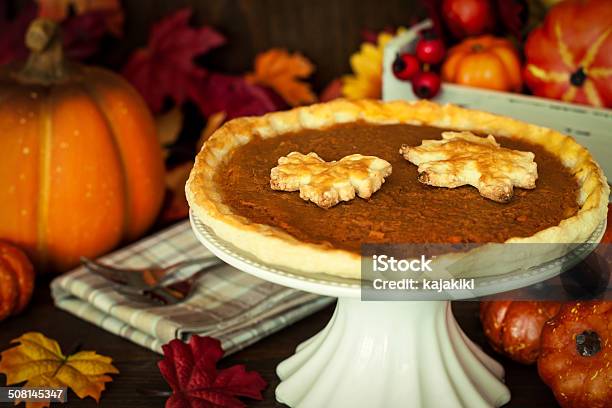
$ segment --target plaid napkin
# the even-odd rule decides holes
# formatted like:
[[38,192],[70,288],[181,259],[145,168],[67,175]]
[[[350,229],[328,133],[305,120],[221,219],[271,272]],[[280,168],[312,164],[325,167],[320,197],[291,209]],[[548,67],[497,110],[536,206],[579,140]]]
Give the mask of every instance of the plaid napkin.
[[[55,279],[51,285],[52,293],[56,306],[100,327],[159,353],[162,345],[176,338],[187,340],[191,334],[215,337],[222,341],[224,349],[228,354],[239,350],[321,309],[331,303],[333,299],[310,294],[270,283],[242,272],[228,265],[223,264],[203,274],[193,295],[186,301],[178,305],[153,307],[149,304],[139,303],[129,300],[115,290],[110,283],[82,267]],[[184,222],[113,253],[101,259],[105,263],[133,268],[155,265],[168,265],[184,260],[213,255],[196,240],[188,222]]]

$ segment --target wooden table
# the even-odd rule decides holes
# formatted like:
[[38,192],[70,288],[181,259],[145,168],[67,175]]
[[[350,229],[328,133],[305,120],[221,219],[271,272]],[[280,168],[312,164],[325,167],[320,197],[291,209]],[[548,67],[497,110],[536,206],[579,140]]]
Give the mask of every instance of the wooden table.
[[[54,307],[48,289],[48,282],[39,282],[31,305],[24,314],[0,323],[0,350],[7,348],[10,341],[28,331],[38,331],[59,341],[64,350],[80,343],[83,349],[90,349],[111,357],[120,372],[102,395],[100,407],[118,408],[141,407],[164,407],[165,398],[144,396],[137,390],[148,389],[168,390],[168,388],[160,374],[156,365],[161,356],[90,324]],[[249,406],[264,407],[282,407],[274,399],[274,389],[279,381],[274,372],[276,365],[291,354],[297,345],[324,327],[333,312],[332,306],[289,327],[222,361],[221,365],[245,364],[248,369],[259,371],[269,384],[262,402],[249,402]],[[455,302],[453,306],[457,319],[468,336],[484,347],[486,352],[496,357],[506,368],[506,381],[512,393],[512,400],[506,407],[532,408],[557,406],[552,394],[540,379],[534,366],[522,366],[496,355],[486,343],[479,323],[477,302]],[[69,407],[97,407],[93,399],[80,400],[73,394],[69,394]],[[5,377],[0,374],[0,384],[5,385]]]

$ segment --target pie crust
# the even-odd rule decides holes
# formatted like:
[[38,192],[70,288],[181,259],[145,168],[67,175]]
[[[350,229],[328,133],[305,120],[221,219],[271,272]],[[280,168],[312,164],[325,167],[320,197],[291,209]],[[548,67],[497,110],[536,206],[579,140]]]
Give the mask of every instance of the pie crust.
[[[193,214],[224,240],[260,259],[262,262],[307,273],[325,273],[343,277],[360,279],[361,273],[361,258],[358,254],[326,245],[304,242],[273,226],[255,223],[232,212],[231,208],[223,203],[219,189],[214,180],[214,173],[230,156],[232,150],[251,141],[255,135],[265,139],[306,129],[325,129],[337,124],[361,121],[374,124],[408,124],[478,132],[520,139],[542,146],[557,157],[574,175],[579,184],[578,202],[580,209],[575,215],[562,221],[558,225],[544,229],[529,237],[511,238],[504,243],[580,243],[588,240],[601,222],[606,218],[609,189],[604,173],[587,150],[570,137],[553,130],[501,116],[451,105],[439,105],[428,101],[408,102],[403,101],[385,102],[366,100],[337,100],[331,102],[292,109],[288,111],[271,113],[260,117],[248,117],[232,120],[216,131],[204,145],[198,155],[186,186],[186,195]],[[538,259],[530,253],[531,262],[538,262],[546,258]]]

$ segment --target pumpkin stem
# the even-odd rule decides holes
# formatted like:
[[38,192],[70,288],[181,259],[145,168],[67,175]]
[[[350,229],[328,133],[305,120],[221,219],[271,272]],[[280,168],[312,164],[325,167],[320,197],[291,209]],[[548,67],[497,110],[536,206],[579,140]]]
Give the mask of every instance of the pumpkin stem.
[[471,51],[475,53],[476,53],[480,52],[484,50],[484,46],[482,44],[478,43],[477,43],[473,45],[472,44]]
[[66,67],[61,38],[61,32],[57,23],[51,20],[41,18],[33,21],[30,25],[26,34],[25,39],[26,45],[30,51],[30,55],[25,65],[17,75],[24,81],[45,84],[49,84],[57,82],[66,76]]
[[587,76],[585,72],[583,67],[579,67],[575,72],[571,74],[570,79],[570,83],[575,86],[579,87],[583,85],[587,78]]

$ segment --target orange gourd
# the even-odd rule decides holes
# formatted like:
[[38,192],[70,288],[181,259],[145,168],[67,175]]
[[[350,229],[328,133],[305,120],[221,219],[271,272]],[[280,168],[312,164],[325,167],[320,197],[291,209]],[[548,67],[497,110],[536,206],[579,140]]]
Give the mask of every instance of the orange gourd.
[[564,303],[557,315],[546,324],[542,331],[541,342],[541,352],[537,362],[539,375],[552,390],[560,406],[564,408],[610,408],[612,400],[612,301],[580,301]]
[[442,77],[444,81],[475,87],[504,91],[520,91],[522,86],[520,58],[512,43],[506,39],[498,38],[488,35],[478,37],[469,38],[450,49],[447,58],[442,67]]
[[571,102],[592,105],[598,107],[612,107],[612,0],[569,0],[559,3],[550,10],[541,26],[531,32],[525,45],[526,65],[524,72],[525,82],[535,95]]
[[139,94],[122,78],[104,69],[79,65],[66,61],[63,56],[59,30],[56,24],[47,20],[36,20],[30,27],[25,40],[32,53],[24,67],[11,67],[0,70],[0,182],[0,237],[16,243],[30,254],[35,263],[46,270],[63,271],[77,264],[80,256],[94,257],[111,249],[124,239],[131,240],[144,233],[153,222],[160,208],[164,192],[164,170],[161,150],[157,141],[154,120]]
[[561,302],[500,300],[481,302],[480,317],[485,335],[493,348],[498,352],[507,356],[513,360],[525,364],[532,364],[536,361],[540,351],[540,340],[541,332],[546,322],[557,314],[561,306]]
[[0,241],[0,321],[11,315],[18,314],[26,307],[30,300],[33,292],[35,275],[32,265],[24,253],[16,247],[7,243]]

